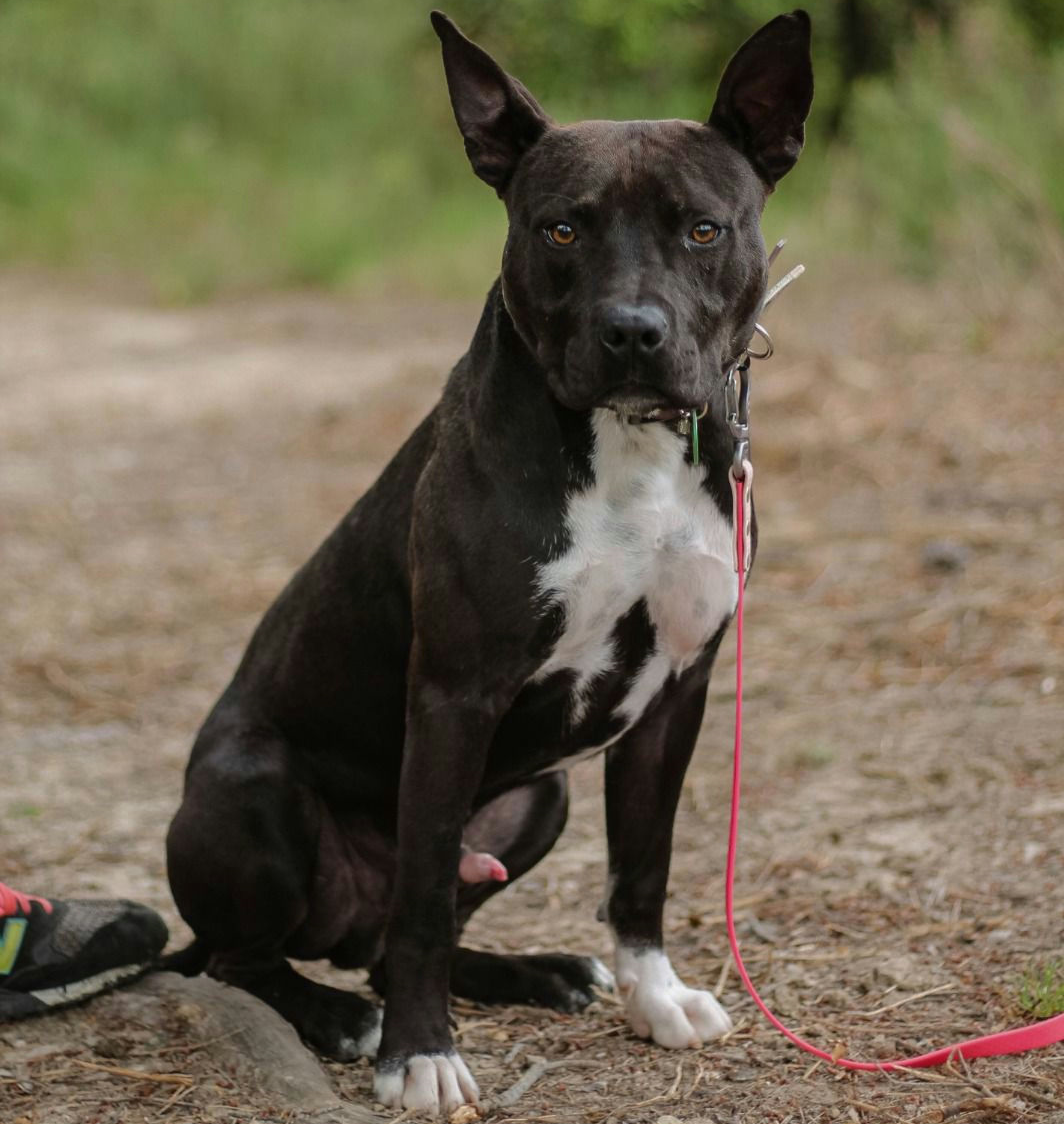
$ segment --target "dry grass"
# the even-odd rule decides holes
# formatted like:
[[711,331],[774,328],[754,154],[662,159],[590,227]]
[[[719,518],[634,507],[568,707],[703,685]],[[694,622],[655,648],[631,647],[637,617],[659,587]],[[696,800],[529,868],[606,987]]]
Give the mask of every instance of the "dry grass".
[[[819,1043],[875,1058],[922,1050],[1023,1020],[1018,980],[1029,966],[1061,955],[1064,911],[1064,496],[1060,319],[1042,284],[1013,289],[982,278],[931,292],[824,266],[773,313],[779,357],[755,370],[754,423],[761,547],[748,605],[748,774],[739,870],[743,945],[766,1000]],[[466,346],[476,309],[400,304],[365,309],[300,298],[163,313],[114,296],[63,292],[29,277],[0,280],[6,330],[0,342],[0,473],[3,762],[0,826],[4,878],[32,891],[136,896],[164,911],[179,942],[186,935],[168,900],[161,843],[193,731],[231,670],[259,613],[433,400],[448,362]],[[797,1052],[757,1017],[725,961],[721,898],[731,663],[723,656],[680,814],[668,924],[675,963],[688,982],[719,988],[738,1025],[726,1041],[678,1055],[632,1039],[612,997],[580,1016],[457,1004],[459,1042],[501,1122],[651,1124],[656,1122],[1047,1121],[1064,1119],[1064,1057],[1060,1049],[923,1073],[877,1076],[837,1073]],[[0,1122],[276,1121],[287,1116],[234,1078],[176,1009],[161,1023],[135,1024],[108,998],[80,1010],[0,1030]],[[572,822],[558,851],[476,919],[471,939],[503,949],[607,951],[593,909],[604,880],[598,768],[577,771]],[[342,1097],[366,1102],[369,1067],[327,1065]],[[512,1105],[498,1102],[525,1074],[537,1078]]]

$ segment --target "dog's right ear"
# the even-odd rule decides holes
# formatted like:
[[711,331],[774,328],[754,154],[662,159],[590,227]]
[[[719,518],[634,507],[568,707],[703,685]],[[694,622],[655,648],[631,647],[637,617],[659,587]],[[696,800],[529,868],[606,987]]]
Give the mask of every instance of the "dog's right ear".
[[443,60],[450,97],[456,120],[463,137],[467,154],[476,174],[502,194],[521,157],[540,137],[551,121],[522,84],[510,76],[481,48],[464,36],[450,19],[440,11],[432,11],[431,22],[442,43]]

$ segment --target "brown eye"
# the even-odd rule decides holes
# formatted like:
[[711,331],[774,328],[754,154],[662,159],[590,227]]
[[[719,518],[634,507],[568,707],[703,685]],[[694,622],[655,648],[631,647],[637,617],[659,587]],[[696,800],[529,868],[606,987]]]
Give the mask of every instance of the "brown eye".
[[576,239],[576,232],[568,223],[560,222],[547,227],[545,231],[547,238],[554,244],[560,246],[570,246]]
[[714,241],[720,233],[720,227],[711,222],[705,221],[698,224],[691,230],[690,235],[691,240],[700,245],[706,245]]

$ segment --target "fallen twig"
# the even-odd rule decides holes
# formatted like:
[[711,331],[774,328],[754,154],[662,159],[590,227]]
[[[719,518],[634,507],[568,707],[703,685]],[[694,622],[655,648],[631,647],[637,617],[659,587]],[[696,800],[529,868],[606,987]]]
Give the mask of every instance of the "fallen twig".
[[192,1091],[194,1085],[190,1084],[178,1087],[161,1108],[159,1112],[160,1116],[164,1115],[172,1109],[187,1095]]
[[694,1079],[689,1089],[682,1095],[681,1100],[686,1100],[690,1097],[701,1082],[705,1074],[705,1067],[702,1063],[698,1063],[698,1069]]
[[852,1100],[847,1103],[851,1109],[871,1116],[872,1120],[879,1121],[887,1120],[901,1122],[903,1118],[881,1105],[875,1105],[859,1100]]
[[198,1050],[205,1050],[209,1047],[230,1038],[238,1034],[242,1034],[247,1030],[247,1026],[236,1026],[234,1030],[228,1031],[224,1034],[217,1034],[211,1039],[207,1039],[202,1042],[188,1042],[183,1045],[175,1046],[166,1046],[161,1050],[156,1051],[156,1053],[193,1053]]
[[555,1124],[555,1122],[559,1122],[563,1119],[556,1115],[538,1115],[513,1118],[506,1118],[504,1124]]
[[952,990],[956,985],[950,982],[902,998],[894,1002],[869,1011],[855,1011],[849,1012],[858,1017],[868,1018],[877,1016],[900,1007],[914,1001],[930,996]]
[[733,955],[730,950],[722,963],[717,982],[713,990],[714,996],[719,1000],[723,992],[724,986],[730,971],[733,961]]
[[100,1064],[79,1059],[70,1059],[74,1064],[87,1069],[125,1078],[169,1084],[190,1085],[195,1083],[195,1079],[189,1075],[179,1074],[156,1073]]
[[28,665],[38,672],[47,684],[59,693],[80,704],[113,712],[128,717],[134,716],[137,711],[135,705],[126,700],[86,686],[65,671],[56,660],[46,660],[41,663]]
[[601,1119],[600,1124],[606,1124],[619,1115],[628,1113],[657,1103],[669,1101],[675,1099],[683,1075],[683,1062],[679,1062],[677,1069],[677,1074],[670,1088],[665,1092],[647,1100],[640,1102],[625,1105],[613,1110]]
[[996,1088],[1000,1091],[1010,1093],[1015,1097],[1028,1099],[1043,1105],[1057,1109],[1064,1109],[1064,1100],[1055,1097],[1051,1097],[1031,1089],[1025,1087],[995,1082]]
[[[757,905],[775,896],[775,890],[764,890],[749,894],[736,900],[733,904],[734,911],[737,917],[752,906]],[[698,915],[698,922],[700,926],[708,927],[725,923],[727,914],[719,913],[710,915]]]
[[1017,1111],[1002,1098],[997,1097],[983,1098],[968,1100],[943,1108],[935,1108],[917,1119],[917,1124],[938,1124],[972,1112],[993,1110],[999,1112],[1007,1112],[1011,1115],[1016,1115]]
[[536,1060],[514,1084],[489,1102],[490,1107],[508,1107],[514,1105],[541,1078],[548,1072],[554,1069],[572,1067],[599,1067],[600,1063],[565,1059],[550,1061],[541,1058]]

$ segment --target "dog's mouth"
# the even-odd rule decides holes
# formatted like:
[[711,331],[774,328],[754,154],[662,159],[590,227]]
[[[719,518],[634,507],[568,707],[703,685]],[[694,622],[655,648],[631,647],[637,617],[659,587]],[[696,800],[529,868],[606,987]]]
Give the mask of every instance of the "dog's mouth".
[[599,399],[597,406],[613,410],[623,420],[631,424],[645,424],[655,422],[674,422],[694,411],[702,410],[703,403],[691,404],[678,402],[655,388],[636,383],[626,383],[611,389]]

